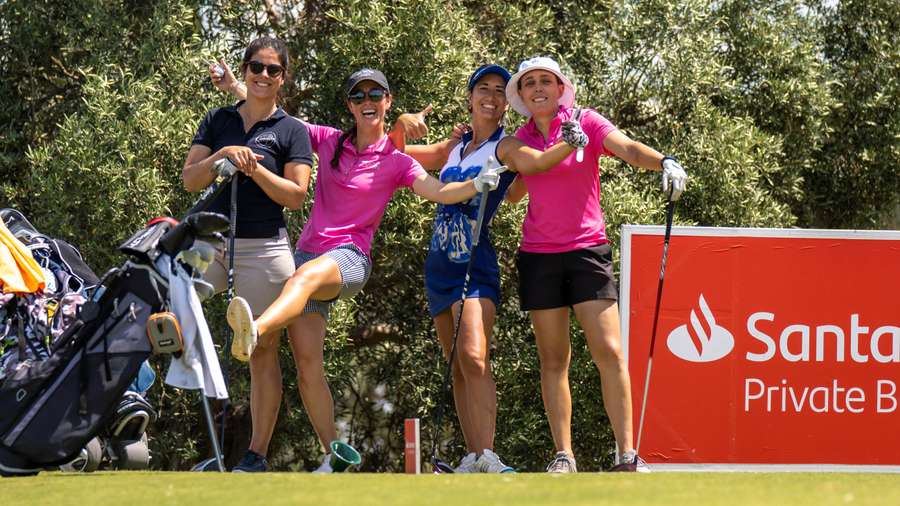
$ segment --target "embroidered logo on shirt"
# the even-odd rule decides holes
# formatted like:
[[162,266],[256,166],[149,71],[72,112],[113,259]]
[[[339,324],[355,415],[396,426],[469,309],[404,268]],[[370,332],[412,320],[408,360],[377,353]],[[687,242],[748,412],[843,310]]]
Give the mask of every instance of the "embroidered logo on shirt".
[[273,132],[264,132],[257,136],[252,142],[259,146],[267,148],[274,148],[277,143],[277,135]]

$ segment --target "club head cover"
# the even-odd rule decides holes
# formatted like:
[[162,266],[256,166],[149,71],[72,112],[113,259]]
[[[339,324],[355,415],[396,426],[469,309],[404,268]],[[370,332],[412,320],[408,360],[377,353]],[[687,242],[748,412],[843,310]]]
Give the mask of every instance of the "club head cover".
[[173,219],[165,217],[161,217],[150,221],[146,227],[138,231],[123,243],[119,246],[119,250],[126,254],[146,263],[151,263],[156,260],[160,252],[159,245],[161,238],[178,225],[177,221]]
[[228,231],[230,223],[228,218],[221,214],[212,212],[202,211],[191,215],[184,219],[190,226],[195,236],[203,236]]
[[199,235],[195,238],[195,242],[203,242],[208,244],[216,250],[220,250],[224,249],[225,245],[226,239],[224,235],[218,232],[214,232],[214,233],[206,235]]
[[192,228],[186,220],[185,220],[164,234],[159,240],[159,248],[165,253],[174,258],[180,251],[188,248],[193,244],[194,236]]

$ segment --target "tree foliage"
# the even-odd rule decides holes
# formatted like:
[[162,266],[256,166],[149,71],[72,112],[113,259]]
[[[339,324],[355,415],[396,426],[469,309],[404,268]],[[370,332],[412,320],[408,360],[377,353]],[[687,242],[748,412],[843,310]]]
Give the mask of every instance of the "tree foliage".
[[[205,61],[220,54],[235,66],[249,40],[261,34],[275,34],[289,43],[294,65],[282,102],[288,111],[312,122],[341,126],[349,119],[338,91],[350,71],[365,64],[385,70],[395,96],[393,115],[433,104],[431,141],[443,138],[454,123],[466,120],[465,79],[477,65],[491,60],[512,69],[521,58],[538,54],[556,55],[579,88],[579,103],[597,108],[627,134],[678,158],[692,176],[676,218],[679,223],[713,226],[883,227],[900,202],[900,80],[900,6],[888,0],[825,2],[789,0],[639,0],[474,2],[466,0],[295,0],[191,1],[7,0],[0,2],[0,194],[2,205],[19,207],[43,230],[76,243],[95,270],[102,272],[123,260],[114,247],[153,215],[183,213],[192,198],[181,189],[180,167],[203,111],[228,103],[206,83]],[[374,274],[363,294],[337,305],[326,342],[327,371],[336,400],[341,434],[363,451],[365,470],[396,470],[400,466],[402,418],[432,416],[438,401],[443,363],[425,304],[422,270],[435,206],[402,191],[391,202],[373,248]],[[525,206],[503,206],[494,223],[494,240],[501,259],[503,302],[498,312],[491,360],[498,385],[497,451],[516,467],[539,470],[553,451],[540,399],[539,371],[530,324],[518,307],[514,261]],[[591,470],[610,464],[613,440],[600,398],[599,378],[577,328],[573,327],[573,430],[580,468]],[[156,386],[150,396],[163,416],[150,433],[155,468],[183,469],[203,456],[207,443],[194,395]],[[609,158],[602,163],[603,203],[614,245],[622,223],[661,223],[664,209],[657,174],[636,170]],[[299,398],[291,358],[284,350],[285,400],[269,459],[279,469],[310,469],[321,454]],[[229,461],[239,458],[249,436],[247,369],[233,366],[231,389],[235,407],[229,419]],[[459,456],[462,443],[452,415],[438,431],[446,455]],[[208,317],[217,335],[223,335],[221,299],[209,305]],[[290,213],[291,234],[296,238],[308,210]],[[511,111],[506,119],[511,128],[523,121]],[[426,424],[425,441],[435,435]]]

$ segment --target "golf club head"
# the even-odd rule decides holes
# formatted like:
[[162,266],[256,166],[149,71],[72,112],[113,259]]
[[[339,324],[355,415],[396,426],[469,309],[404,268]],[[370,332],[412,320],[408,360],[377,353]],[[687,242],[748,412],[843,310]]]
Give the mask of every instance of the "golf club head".
[[207,459],[200,462],[191,468],[191,472],[218,472],[220,471],[216,457],[212,457]]
[[455,472],[453,467],[447,463],[440,460],[435,457],[432,457],[431,462],[433,469],[433,474],[454,474]]

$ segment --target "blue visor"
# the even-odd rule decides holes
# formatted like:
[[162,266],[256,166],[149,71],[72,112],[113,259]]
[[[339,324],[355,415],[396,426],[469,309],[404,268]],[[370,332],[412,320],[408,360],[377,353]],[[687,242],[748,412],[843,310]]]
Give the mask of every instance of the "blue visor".
[[476,69],[470,77],[468,81],[468,90],[472,91],[476,83],[484,76],[490,74],[496,74],[502,77],[505,83],[508,83],[511,77],[510,73],[504,67],[494,64],[485,64]]

